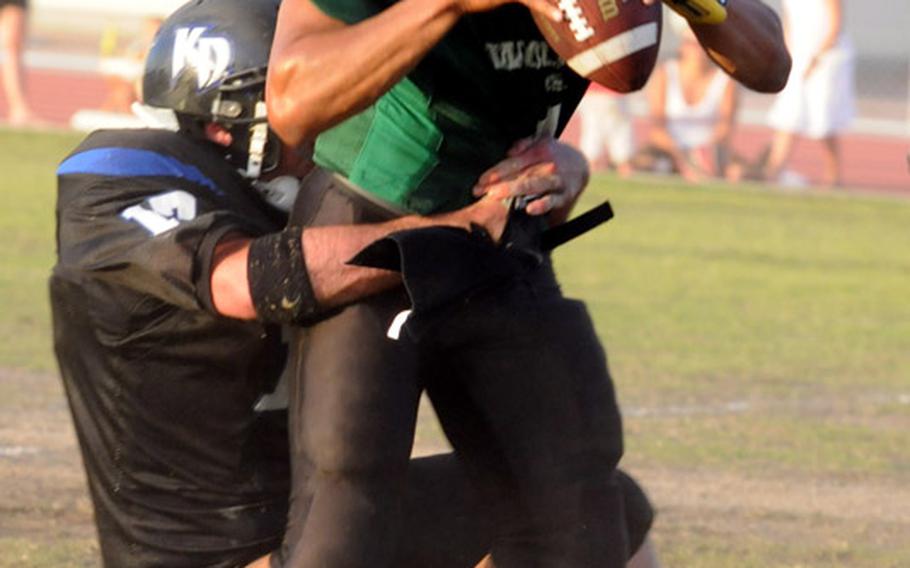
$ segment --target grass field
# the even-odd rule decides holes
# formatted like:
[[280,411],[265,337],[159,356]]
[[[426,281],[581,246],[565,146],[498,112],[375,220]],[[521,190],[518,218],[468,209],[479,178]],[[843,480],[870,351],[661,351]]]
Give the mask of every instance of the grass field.
[[[627,181],[595,176],[587,201],[610,197],[618,218],[558,251],[556,264],[568,294],[586,299],[606,345],[626,418],[627,454],[624,465],[644,482],[660,512],[654,534],[666,567],[910,567],[910,261],[910,201],[843,193],[787,193],[759,187],[691,187],[660,179]],[[6,173],[0,181],[0,229],[7,243],[0,250],[0,380],[0,566],[96,566],[89,512],[64,403],[53,376],[45,282],[53,256],[54,165],[78,141],[73,135],[0,132]],[[428,451],[444,444],[430,418],[423,419],[417,450]],[[7,450],[25,446],[24,455]]]

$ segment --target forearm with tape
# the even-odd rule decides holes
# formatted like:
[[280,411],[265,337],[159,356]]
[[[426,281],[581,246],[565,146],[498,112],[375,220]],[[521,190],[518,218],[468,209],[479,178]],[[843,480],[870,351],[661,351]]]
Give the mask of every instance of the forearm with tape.
[[698,24],[719,24],[725,21],[727,16],[726,6],[728,5],[729,0],[663,0],[664,3],[691,23]]
[[247,270],[251,298],[259,319],[268,323],[287,324],[300,323],[317,315],[320,309],[314,293],[307,269],[301,239],[302,231],[301,227],[291,226],[282,231],[254,239],[250,245]]

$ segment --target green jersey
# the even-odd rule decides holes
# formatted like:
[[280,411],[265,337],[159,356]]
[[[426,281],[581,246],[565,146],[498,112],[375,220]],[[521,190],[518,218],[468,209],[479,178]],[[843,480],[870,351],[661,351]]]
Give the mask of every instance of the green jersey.
[[[545,42],[526,7],[512,3],[489,12],[466,15],[414,69],[368,109],[320,135],[316,142],[315,161],[321,166],[341,174],[360,187],[407,210],[423,214],[452,210],[471,203],[473,186],[482,172],[503,158],[511,145],[521,138],[546,132],[557,135],[564,127],[587,86],[587,81],[572,72]],[[316,5],[328,15],[349,23],[359,22],[394,4],[394,0],[313,0]]]

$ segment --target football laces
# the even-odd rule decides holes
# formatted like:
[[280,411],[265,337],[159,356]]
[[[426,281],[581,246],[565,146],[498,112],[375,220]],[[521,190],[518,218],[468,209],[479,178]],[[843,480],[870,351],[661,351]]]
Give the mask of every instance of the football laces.
[[568,26],[576,41],[582,42],[592,37],[595,33],[581,9],[576,0],[560,0],[558,6],[562,11],[568,23]]

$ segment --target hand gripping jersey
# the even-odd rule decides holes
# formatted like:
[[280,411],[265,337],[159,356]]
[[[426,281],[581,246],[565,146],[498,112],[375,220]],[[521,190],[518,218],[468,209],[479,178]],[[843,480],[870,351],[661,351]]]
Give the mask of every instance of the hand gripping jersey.
[[[412,72],[366,110],[321,135],[316,142],[316,163],[343,175],[357,185],[408,210],[424,214],[456,209],[472,202],[471,189],[482,172],[501,159],[516,140],[540,133],[559,134],[583,95],[588,82],[570,70],[543,39],[526,7],[514,3],[485,13],[465,15]],[[328,15],[352,24],[367,18],[394,4],[394,0],[313,0]]]
[[50,281],[55,348],[85,462],[106,567],[223,567],[244,565],[279,544],[286,520],[288,484],[286,412],[257,412],[257,402],[274,388],[286,357],[277,331],[255,322],[243,322],[214,315],[208,281],[215,243],[228,232],[256,236],[280,229],[284,225],[213,148],[172,132],[150,131],[92,133],[58,168],[58,261]]

